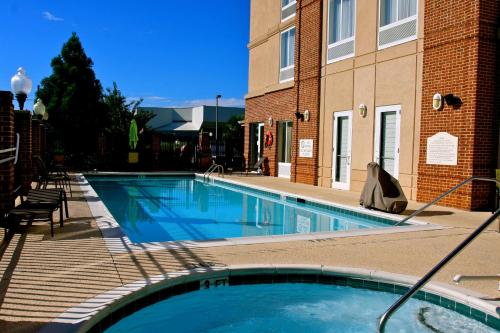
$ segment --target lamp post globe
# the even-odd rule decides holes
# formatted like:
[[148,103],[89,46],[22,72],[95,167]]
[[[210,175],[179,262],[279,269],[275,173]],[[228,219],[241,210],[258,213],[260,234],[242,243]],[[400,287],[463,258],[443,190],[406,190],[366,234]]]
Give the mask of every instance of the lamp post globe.
[[32,87],[32,81],[26,74],[24,68],[20,67],[15,75],[11,79],[11,87],[12,91],[15,95],[18,101],[20,110],[24,110],[24,104],[26,100],[27,96],[31,91]]
[[33,108],[34,113],[40,121],[41,119],[45,120],[46,108],[43,102],[39,97]]

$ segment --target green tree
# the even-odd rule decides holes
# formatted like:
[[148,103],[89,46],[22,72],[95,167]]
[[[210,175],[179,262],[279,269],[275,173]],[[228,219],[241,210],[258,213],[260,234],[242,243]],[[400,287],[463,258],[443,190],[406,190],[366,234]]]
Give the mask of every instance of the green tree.
[[51,63],[53,73],[42,80],[40,89],[37,93],[37,98],[41,98],[46,105],[50,116],[49,122],[53,129],[52,141],[62,141],[66,153],[79,157],[91,155],[96,152],[98,138],[110,122],[103,99],[102,87],[93,70],[93,62],[86,54],[77,35],[74,32],[67,42],[62,47],[61,54],[54,58]]
[[109,155],[110,164],[116,167],[125,162],[129,142],[128,137],[131,120],[135,117],[139,131],[142,129],[146,130],[146,123],[155,116],[152,112],[142,111],[138,111],[134,116],[134,113],[138,108],[142,101],[142,99],[135,101],[127,102],[127,99],[118,88],[116,82],[113,82],[113,88],[107,88],[104,97],[104,102],[107,108],[107,125],[105,129],[109,148],[111,148]]

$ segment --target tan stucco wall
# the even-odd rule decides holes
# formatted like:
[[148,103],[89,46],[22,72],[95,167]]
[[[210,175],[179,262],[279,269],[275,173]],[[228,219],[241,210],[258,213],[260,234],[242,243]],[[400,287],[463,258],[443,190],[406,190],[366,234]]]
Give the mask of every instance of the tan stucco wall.
[[250,40],[248,45],[249,51],[249,77],[247,98],[258,96],[270,92],[287,88],[293,86],[293,82],[288,82],[283,84],[279,84],[280,47],[280,32],[294,25],[295,18],[291,18],[281,23],[281,1],[275,0],[251,0],[251,7],[250,34]]
[[[416,180],[419,144],[419,126],[422,77],[423,43],[423,0],[419,1],[418,39],[416,40],[377,51],[378,15],[378,2],[371,0],[357,0],[356,5],[355,57],[327,65],[326,59],[327,41],[328,0],[324,0],[324,22],[322,71],[320,135],[319,184],[325,187],[331,187],[332,177],[333,113],[339,111],[353,110],[352,126],[351,179],[350,190],[361,191],[366,177],[366,165],[374,159],[375,111],[376,107],[391,105],[401,105],[399,179],[408,198],[416,198]],[[364,119],[358,113],[358,107],[361,103],[366,104],[368,112]]]

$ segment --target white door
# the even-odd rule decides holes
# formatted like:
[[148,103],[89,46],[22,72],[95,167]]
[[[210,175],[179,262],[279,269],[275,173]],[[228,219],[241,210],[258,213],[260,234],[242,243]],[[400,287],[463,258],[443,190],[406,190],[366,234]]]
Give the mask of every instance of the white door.
[[338,189],[349,190],[350,186],[351,170],[351,158],[352,136],[352,111],[346,111],[342,112],[334,112],[333,133],[333,151],[332,187]]
[[285,121],[283,122],[278,122],[278,176],[285,178],[290,178],[291,174],[291,155],[292,135],[292,131],[293,121]]
[[375,135],[374,145],[374,160],[385,170],[398,180],[399,174],[400,139],[400,127],[401,107],[398,105],[377,107],[376,112]]

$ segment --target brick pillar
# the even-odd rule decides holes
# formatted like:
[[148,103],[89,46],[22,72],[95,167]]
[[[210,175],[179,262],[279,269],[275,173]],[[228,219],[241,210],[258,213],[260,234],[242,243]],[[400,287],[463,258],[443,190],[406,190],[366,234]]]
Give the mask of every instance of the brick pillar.
[[[32,156],[38,156],[44,160],[44,157],[41,150],[42,148],[42,128],[40,125],[40,121],[36,119],[32,119]],[[33,163],[32,166],[33,175],[39,175],[38,169],[36,163]]]
[[15,167],[15,180],[16,186],[22,185],[25,192],[26,191],[31,188],[32,174],[32,119],[30,111],[15,111],[14,113],[15,133],[19,133],[20,137],[18,161]]
[[[481,176],[494,177],[498,146],[498,100],[496,93],[498,82],[495,76],[498,68],[497,29],[499,10],[499,1],[479,0],[450,0],[446,2],[446,8],[453,9],[453,15],[443,8],[443,0],[426,0],[424,18],[424,55],[419,163],[417,189],[417,200],[427,202],[461,181],[472,176]],[[427,138],[439,132],[447,132],[458,138],[458,164],[454,166],[430,165],[426,163]],[[478,182],[463,188],[440,202],[446,205],[468,209],[481,209],[487,206],[493,187],[488,184]],[[440,111],[432,110],[432,97],[437,91],[443,95],[452,94],[461,98],[463,104],[459,107],[446,106]]]
[[[5,91],[0,91],[0,150],[13,148],[15,144],[14,139],[14,112],[12,103],[13,99],[13,95],[9,92]],[[12,208],[14,204],[12,194],[14,190],[14,165],[13,160],[5,163],[0,164],[0,212],[5,212]],[[0,160],[12,156],[12,153],[2,153],[0,156]]]
[[[321,64],[322,46],[323,0],[301,0],[297,2],[296,27],[295,72],[296,108],[302,115],[308,109],[310,117],[309,121],[298,120],[294,117],[294,126],[292,150],[292,168],[291,181],[296,182],[317,185],[318,179],[319,128]],[[313,158],[299,157],[299,143],[301,139],[313,139]]]

